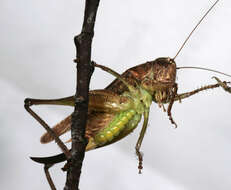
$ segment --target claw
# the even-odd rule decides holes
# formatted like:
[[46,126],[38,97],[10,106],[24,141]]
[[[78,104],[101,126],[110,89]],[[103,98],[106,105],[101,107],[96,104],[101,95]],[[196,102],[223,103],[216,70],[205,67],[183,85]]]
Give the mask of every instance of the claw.
[[218,78],[214,76],[211,78],[214,78],[223,89],[228,92],[231,93],[231,87],[228,86],[226,81],[223,81],[223,82]]
[[137,149],[136,148],[136,153],[138,157],[139,162],[138,167],[138,173],[141,174],[142,174],[143,164],[143,156],[141,152]]

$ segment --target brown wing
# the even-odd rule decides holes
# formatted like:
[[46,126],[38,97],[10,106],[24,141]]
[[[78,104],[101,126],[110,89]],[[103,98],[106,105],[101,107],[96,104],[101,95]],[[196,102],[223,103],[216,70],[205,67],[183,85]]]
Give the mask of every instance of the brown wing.
[[[53,127],[52,128],[52,129],[58,137],[59,136],[60,136],[70,130],[71,126],[71,115],[70,115],[63,120],[57,124]],[[49,133],[45,133],[45,134],[41,136],[40,141],[40,142],[44,144],[47,143],[48,143],[54,140],[54,139]]]
[[[110,123],[113,118],[114,118],[115,114],[111,113],[103,113],[93,112],[89,114],[88,113],[88,117],[86,129],[86,137],[89,139],[95,135],[98,132]],[[52,128],[54,132],[55,132],[57,136],[60,136],[66,132],[70,130],[71,126],[71,115],[70,115]],[[41,143],[46,143],[50,142],[54,140],[52,136],[48,133],[46,133],[40,138]]]

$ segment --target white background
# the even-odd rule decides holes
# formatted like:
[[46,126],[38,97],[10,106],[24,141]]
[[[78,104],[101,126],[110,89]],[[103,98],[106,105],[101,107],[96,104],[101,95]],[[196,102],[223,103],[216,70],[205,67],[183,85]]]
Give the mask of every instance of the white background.
[[[72,38],[81,31],[84,7],[84,1],[70,0],[23,0],[19,1],[7,0],[1,0],[0,5],[0,122],[0,145],[1,149],[0,158],[0,189],[36,190],[49,189],[42,166],[31,161],[28,156],[47,156],[61,152],[54,143],[47,145],[40,145],[39,138],[45,130],[23,109],[23,102],[26,97],[37,98],[57,98],[72,95],[75,91],[75,65],[72,61],[75,56],[75,49]],[[172,113],[175,120],[178,124],[178,128],[174,129],[170,123],[166,114],[154,103],[151,108],[149,127],[142,146],[144,157],[144,167],[142,175],[138,175],[136,158],[134,148],[141,126],[130,136],[117,143],[107,147],[86,153],[80,185],[81,190],[91,189],[104,190],[128,189],[179,190],[229,190],[231,186],[231,148],[230,95],[221,89],[215,89],[202,93],[182,102],[174,104]],[[127,0],[109,0],[100,2],[94,36],[92,59],[101,64],[106,65],[121,73],[131,67],[164,56],[173,57],[186,37],[198,21],[214,1],[204,0],[187,1],[183,0],[145,0],[141,1]],[[178,66],[201,66],[219,70],[231,74],[230,42],[231,27],[230,23],[231,13],[231,1],[223,0],[213,10],[192,37],[176,60]],[[176,81],[179,85],[179,92],[189,91],[206,84],[215,83],[211,77],[215,75],[204,71],[192,70],[180,70]],[[39,106],[35,108],[50,125],[55,124],[72,112],[73,108],[50,106]],[[91,89],[102,89],[115,78],[97,69],[91,81]],[[51,172],[58,189],[62,189],[64,185],[66,176],[60,169],[63,163],[54,167]],[[231,80],[226,77],[218,75],[223,80]]]

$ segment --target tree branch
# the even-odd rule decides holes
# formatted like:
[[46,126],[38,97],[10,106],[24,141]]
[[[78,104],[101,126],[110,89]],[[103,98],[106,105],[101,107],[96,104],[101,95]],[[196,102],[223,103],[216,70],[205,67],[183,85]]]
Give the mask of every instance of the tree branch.
[[77,83],[75,99],[75,109],[72,118],[71,134],[72,140],[72,148],[71,155],[70,166],[67,173],[67,177],[66,184],[63,190],[71,190],[78,189],[79,181],[81,172],[82,162],[84,158],[86,145],[87,145],[87,140],[85,137],[85,128],[87,120],[88,103],[88,99],[89,85],[90,79],[93,72],[93,67],[91,64],[91,49],[92,41],[94,34],[94,28],[96,16],[97,11],[100,0],[86,0],[85,5],[84,20],[81,33],[77,36],[74,39],[77,55],[76,54],[77,70]]

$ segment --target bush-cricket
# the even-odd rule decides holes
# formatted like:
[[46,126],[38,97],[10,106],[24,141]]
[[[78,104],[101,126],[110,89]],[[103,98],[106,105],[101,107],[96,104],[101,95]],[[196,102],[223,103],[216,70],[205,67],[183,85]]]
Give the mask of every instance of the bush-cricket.
[[[144,115],[144,122],[142,130],[136,146],[136,152],[139,159],[139,170],[142,170],[142,156],[139,150],[142,142],[147,125],[149,108],[152,100],[165,110],[164,105],[166,103],[170,103],[167,109],[167,113],[172,124],[176,125],[171,113],[171,109],[174,101],[183,99],[204,90],[214,88],[221,86],[227,91],[231,91],[226,82],[223,82],[216,78],[217,82],[216,84],[206,86],[187,93],[177,94],[176,73],[176,69],[183,69],[183,67],[177,67],[174,60],[182,49],[185,43],[181,47],[174,58],[165,57],[154,60],[130,69],[120,76],[115,73],[108,68],[103,67],[96,64],[94,65],[104,69],[118,78],[113,82],[104,90],[94,90],[90,92],[89,117],[86,136],[89,138],[89,142],[87,150],[93,149],[110,144],[121,139],[134,130],[139,122],[142,115]],[[39,104],[50,104],[73,105],[73,97],[63,98],[65,99],[53,100],[46,100],[26,99],[25,106],[27,110],[32,111],[28,106]],[[69,129],[70,123],[70,116],[56,126],[55,135],[61,135]],[[52,135],[48,134],[42,137],[41,141],[45,143],[53,139]],[[47,164],[52,164],[56,162],[50,158],[32,158],[35,160],[42,162],[45,160],[51,160],[51,163],[45,162]],[[211,8],[198,23],[198,26],[202,20],[212,8]],[[100,125],[95,125],[95,123],[100,123]],[[217,0],[213,6],[218,2]],[[185,42],[189,39],[187,38]]]

